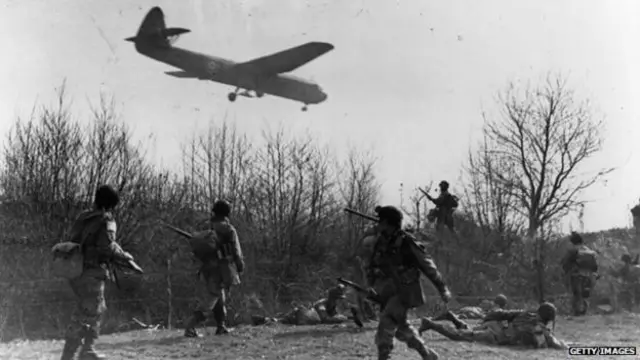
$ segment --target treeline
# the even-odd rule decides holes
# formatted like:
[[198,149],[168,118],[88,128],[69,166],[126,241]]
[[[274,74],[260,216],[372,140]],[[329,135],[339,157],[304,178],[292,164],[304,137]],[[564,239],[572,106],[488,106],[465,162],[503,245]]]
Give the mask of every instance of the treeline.
[[[121,322],[129,322],[132,315],[167,324],[170,311],[174,325],[188,312],[196,281],[196,265],[182,239],[160,226],[163,221],[191,231],[207,226],[211,206],[216,199],[228,199],[233,205],[233,221],[239,232],[248,266],[241,287],[235,289],[231,307],[239,318],[247,307],[249,299],[261,299],[265,311],[274,311],[296,300],[311,300],[310,296],[320,296],[325,283],[354,267],[353,256],[365,223],[359,219],[345,216],[341,209],[346,206],[368,213],[378,203],[379,186],[374,175],[375,158],[352,149],[344,159],[338,159],[332,151],[309,136],[294,137],[281,130],[265,130],[259,139],[250,138],[225,122],[211,125],[207,132],[197,134],[182,145],[182,172],[173,172],[153,166],[146,158],[143,144],[134,142],[125,120],[119,118],[113,100],[104,97],[93,108],[89,121],[80,122],[69,107],[62,87],[56,105],[37,108],[30,119],[16,121],[5,142],[0,176],[2,229],[0,289],[3,305],[0,323],[4,336],[45,336],[35,331],[61,331],[69,304],[59,303],[72,299],[67,285],[49,276],[49,249],[64,236],[76,215],[91,205],[93,194],[99,184],[106,183],[120,189],[122,201],[116,212],[119,243],[134,255],[149,274],[139,278],[119,272],[120,290],[110,289],[109,296],[114,301],[104,327],[113,329]],[[169,300],[167,289],[176,294]]]
[[[125,120],[120,118],[113,100],[103,96],[92,108],[88,121],[79,121],[80,114],[73,112],[61,87],[55,105],[36,107],[29,119],[17,119],[4,143],[0,174],[0,226],[0,338],[5,339],[61,336],[73,305],[71,292],[66,283],[49,276],[50,248],[64,237],[77,213],[91,206],[95,188],[104,182],[120,189],[122,201],[115,214],[118,222],[118,242],[135,256],[147,273],[141,277],[118,271],[118,287],[108,287],[109,310],[103,324],[104,333],[123,329],[135,317],[148,323],[178,326],[190,311],[197,284],[197,265],[183,240],[162,226],[164,221],[189,231],[206,227],[211,206],[216,199],[230,200],[233,210],[232,219],[239,232],[247,265],[242,285],[232,291],[230,311],[233,322],[243,322],[256,311],[270,314],[318,299],[339,274],[363,281],[356,255],[366,221],[343,214],[344,206],[368,213],[379,203],[379,185],[375,175],[375,157],[352,148],[343,158],[310,136],[293,136],[282,130],[265,129],[257,139],[247,136],[226,122],[220,122],[186,140],[179,150],[182,158],[180,171],[159,168],[148,161],[143,143],[135,142]],[[537,231],[537,241],[525,236],[532,232],[524,225],[528,215],[519,209],[518,184],[501,182],[486,169],[509,169],[507,162],[496,161],[486,149],[471,156],[463,185],[452,184],[461,198],[457,237],[435,234],[426,218],[427,204],[417,191],[406,211],[418,238],[425,242],[460,302],[477,303],[479,297],[505,293],[517,304],[565,292],[557,263],[566,244],[549,221]],[[601,239],[603,253],[623,252],[623,243]],[[611,289],[597,288],[604,298]],[[438,303],[434,300],[424,311]]]

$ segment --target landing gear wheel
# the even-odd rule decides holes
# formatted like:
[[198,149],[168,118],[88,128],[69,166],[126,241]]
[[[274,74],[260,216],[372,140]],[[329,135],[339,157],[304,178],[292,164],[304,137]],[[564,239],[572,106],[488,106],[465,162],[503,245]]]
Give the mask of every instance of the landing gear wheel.
[[305,104],[305,106],[303,106],[302,111],[305,112],[309,109],[308,108]]
[[228,99],[230,102],[234,102],[235,101],[237,96],[236,93],[229,93],[228,95]]
[[264,93],[262,92],[256,92],[256,96],[259,98],[262,98],[264,95]]

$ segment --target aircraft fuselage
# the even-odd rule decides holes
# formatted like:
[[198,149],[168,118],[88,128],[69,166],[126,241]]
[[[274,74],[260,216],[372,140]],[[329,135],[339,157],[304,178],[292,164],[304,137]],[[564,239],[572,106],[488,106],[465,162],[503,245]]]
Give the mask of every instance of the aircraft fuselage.
[[317,104],[327,99],[327,95],[318,84],[290,75],[279,74],[265,77],[260,75],[258,69],[254,72],[244,67],[240,72],[236,62],[172,46],[168,47],[151,46],[141,42],[135,42],[136,49],[140,54],[183,70],[198,79],[214,81],[243,89],[252,90],[259,94],[265,93],[301,102],[305,104]]

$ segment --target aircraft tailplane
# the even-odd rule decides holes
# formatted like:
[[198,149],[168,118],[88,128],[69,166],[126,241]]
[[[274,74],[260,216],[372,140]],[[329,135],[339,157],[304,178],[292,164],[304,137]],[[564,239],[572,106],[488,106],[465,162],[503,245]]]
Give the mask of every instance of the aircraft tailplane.
[[153,7],[145,17],[135,37],[130,37],[125,40],[139,44],[146,44],[161,47],[170,47],[172,43],[179,35],[190,32],[190,29],[180,28],[167,28],[166,26],[163,12],[160,7]]

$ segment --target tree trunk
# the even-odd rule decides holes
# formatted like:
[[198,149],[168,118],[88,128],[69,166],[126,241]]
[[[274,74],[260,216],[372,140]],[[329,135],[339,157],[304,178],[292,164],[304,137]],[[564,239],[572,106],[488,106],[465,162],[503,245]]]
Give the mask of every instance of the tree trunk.
[[546,246],[544,239],[541,237],[537,239],[537,243],[538,253],[536,270],[537,276],[538,295],[538,299],[539,303],[545,302],[545,263],[546,261],[545,256]]
[[536,293],[539,303],[543,302],[545,297],[545,273],[544,269],[545,265],[545,243],[542,234],[539,235],[538,231],[541,226],[535,219],[531,218],[529,220],[529,227],[527,233],[528,238],[532,243],[534,247],[534,265],[536,289]]

